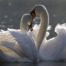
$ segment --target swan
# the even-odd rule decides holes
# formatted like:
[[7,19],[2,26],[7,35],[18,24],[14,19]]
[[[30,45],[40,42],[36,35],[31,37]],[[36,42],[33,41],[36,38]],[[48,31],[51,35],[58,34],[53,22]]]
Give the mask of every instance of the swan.
[[[23,31],[27,31],[31,30],[32,32],[32,25],[30,25],[32,21],[31,22],[32,18],[30,14],[24,14],[21,19],[20,24],[20,30]],[[26,21],[27,20],[29,21]],[[29,26],[28,27],[28,25],[29,25]]]
[[37,49],[36,49],[34,40],[32,39],[27,31],[28,30],[27,25],[28,23],[32,21],[32,19],[31,15],[27,14],[24,14],[22,17],[21,21],[22,23],[21,22],[22,26],[20,26],[20,29],[22,30],[12,29],[8,29],[7,31],[1,30],[0,35],[0,62],[38,62],[38,54]]
[[[36,16],[39,16],[40,18],[40,26],[39,30],[35,39],[37,45],[36,45],[38,49],[39,55],[40,62],[41,61],[53,61],[66,60],[66,55],[65,52],[66,54],[66,49],[64,49],[66,45],[66,24],[61,24],[63,25],[58,24],[55,28],[55,32],[57,33],[57,36],[49,39],[48,41],[46,38],[46,34],[47,28],[49,24],[49,14],[45,6],[40,4],[38,5],[37,5],[32,9],[30,13],[32,17],[33,20]],[[36,34],[37,30],[38,29],[35,29],[36,33],[35,31],[33,35]]]

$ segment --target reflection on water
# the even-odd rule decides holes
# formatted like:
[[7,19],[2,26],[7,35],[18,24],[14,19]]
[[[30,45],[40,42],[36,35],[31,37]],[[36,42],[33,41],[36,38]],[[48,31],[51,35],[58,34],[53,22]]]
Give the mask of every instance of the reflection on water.
[[65,62],[43,62],[39,63],[0,63],[0,66],[65,66],[66,64]]

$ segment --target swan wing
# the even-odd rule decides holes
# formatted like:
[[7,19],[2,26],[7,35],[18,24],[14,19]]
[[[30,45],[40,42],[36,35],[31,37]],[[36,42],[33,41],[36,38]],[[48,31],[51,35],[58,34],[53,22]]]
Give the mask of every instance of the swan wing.
[[[15,30],[11,30],[7,32],[11,33],[9,35],[9,36],[13,37],[15,40],[15,42],[10,41],[12,42],[8,41],[10,42],[6,41],[1,41],[0,45],[4,46],[5,47],[9,48],[13,51],[17,53],[20,57],[22,57],[22,59],[21,59],[22,61],[23,57],[27,58],[33,61],[35,60],[36,61],[38,57],[37,56],[37,49],[35,48],[34,41],[31,39],[32,38],[27,35],[25,34],[27,33],[23,33],[17,30],[13,31]],[[8,35],[6,36],[8,37]],[[11,37],[11,39],[12,39],[12,38]]]
[[10,49],[15,52],[21,57],[23,56],[23,52],[20,46],[10,42],[2,41],[0,45],[4,46],[5,47]]
[[33,62],[31,60],[25,57],[24,57],[20,59],[12,57],[4,53],[0,50],[0,62]]
[[33,60],[38,58],[37,54],[37,50],[35,46],[35,42],[33,40],[29,35],[28,33],[16,31],[14,32],[15,31],[10,31],[11,34],[14,38],[15,36],[15,39],[18,43],[22,49],[24,53],[24,55],[27,55],[29,59],[30,58]]
[[16,60],[16,58],[11,57],[5,54],[0,50],[0,62],[6,62],[4,61],[9,62],[15,62]]

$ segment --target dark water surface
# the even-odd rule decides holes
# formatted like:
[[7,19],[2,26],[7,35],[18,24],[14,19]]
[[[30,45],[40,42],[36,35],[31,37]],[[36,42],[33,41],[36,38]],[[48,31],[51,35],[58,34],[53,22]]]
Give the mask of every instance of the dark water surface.
[[2,29],[6,30],[8,28],[13,28],[17,29],[20,28],[20,21],[23,14],[28,13],[29,13],[34,6],[38,4],[42,4],[45,5],[49,13],[50,19],[50,23],[52,26],[52,28],[50,32],[51,37],[55,36],[55,31],[54,33],[55,26],[59,23],[66,23],[66,0],[0,0],[0,29]]
[[66,66],[66,63],[64,62],[44,62],[40,63],[0,63],[0,66]]

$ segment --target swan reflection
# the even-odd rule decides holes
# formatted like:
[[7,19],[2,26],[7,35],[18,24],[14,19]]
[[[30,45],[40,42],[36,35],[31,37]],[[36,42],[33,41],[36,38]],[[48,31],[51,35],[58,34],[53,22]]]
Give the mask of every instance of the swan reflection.
[[65,62],[43,62],[39,63],[0,63],[0,66],[65,66],[66,64]]

